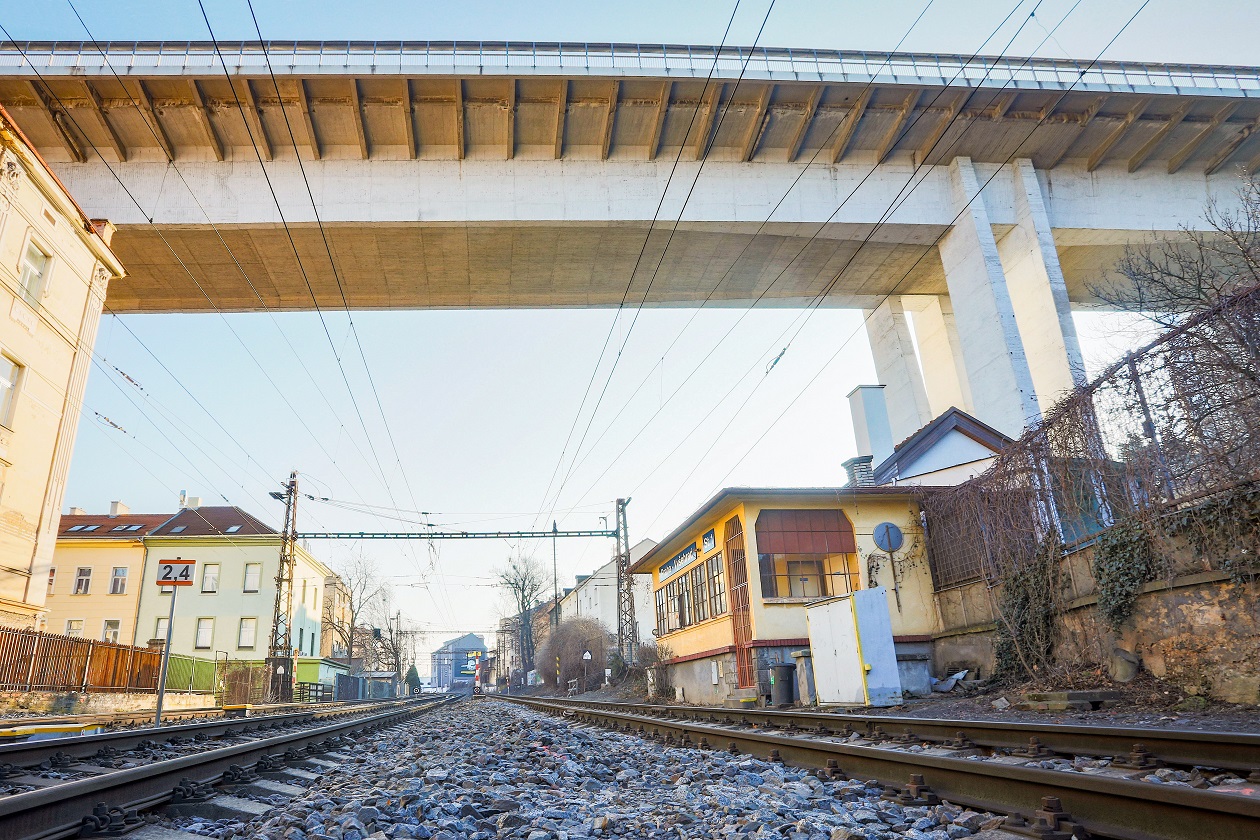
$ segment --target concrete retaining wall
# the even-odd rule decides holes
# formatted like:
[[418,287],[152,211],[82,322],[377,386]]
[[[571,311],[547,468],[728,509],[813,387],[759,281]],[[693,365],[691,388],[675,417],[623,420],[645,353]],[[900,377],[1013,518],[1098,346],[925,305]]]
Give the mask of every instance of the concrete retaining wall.
[[[0,715],[9,712],[22,712],[48,714],[101,714],[155,709],[156,695],[152,693],[108,693],[0,692]],[[170,710],[211,708],[215,706],[214,695],[166,693],[163,706]]]

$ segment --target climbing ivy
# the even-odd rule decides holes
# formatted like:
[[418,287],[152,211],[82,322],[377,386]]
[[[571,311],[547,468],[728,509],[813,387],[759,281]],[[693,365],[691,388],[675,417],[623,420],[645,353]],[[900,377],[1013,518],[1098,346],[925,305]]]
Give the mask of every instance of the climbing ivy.
[[1260,486],[1248,484],[1230,490],[1194,507],[1179,511],[1169,517],[1170,528],[1176,534],[1184,537],[1197,558],[1210,568],[1218,568],[1229,573],[1233,583],[1240,584],[1253,578],[1260,572],[1257,568],[1257,557],[1260,552]]
[[1061,543],[1053,538],[1039,543],[1034,554],[1024,562],[1014,565],[1002,579],[1002,589],[998,607],[998,617],[995,648],[995,678],[1002,682],[1012,682],[1044,674],[1050,669],[1053,661],[1053,650],[1057,635],[1057,617],[1060,611],[1060,570],[1063,551]]
[[1097,589],[1098,608],[1103,618],[1116,631],[1131,617],[1140,587],[1156,578],[1156,565],[1148,532],[1141,521],[1131,519],[1118,522],[1099,536],[1095,545],[1092,567]]

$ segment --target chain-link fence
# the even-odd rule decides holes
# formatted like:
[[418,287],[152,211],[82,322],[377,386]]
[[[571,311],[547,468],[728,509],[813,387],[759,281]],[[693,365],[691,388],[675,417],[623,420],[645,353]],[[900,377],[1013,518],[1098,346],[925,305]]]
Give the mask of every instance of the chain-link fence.
[[1001,453],[989,471],[959,486],[923,493],[930,566],[937,591],[981,580],[998,581],[1036,559],[1042,546],[1059,544],[1065,552],[1086,545],[1115,524],[1135,522],[1155,545],[1162,573],[1250,568],[1260,549],[1260,515],[1255,515],[1260,489],[1260,286],[1229,298],[1110,367],[1093,382],[1076,390],[1047,413],[1042,422]]

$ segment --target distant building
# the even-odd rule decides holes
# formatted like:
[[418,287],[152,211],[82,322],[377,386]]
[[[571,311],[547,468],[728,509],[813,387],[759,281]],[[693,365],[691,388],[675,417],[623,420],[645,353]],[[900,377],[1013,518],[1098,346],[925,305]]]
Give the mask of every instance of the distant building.
[[[560,616],[562,621],[577,617],[592,618],[600,622],[615,641],[618,630],[618,602],[616,557],[589,575],[578,576],[573,589],[567,590],[560,604]],[[650,581],[641,576],[635,576],[632,584],[634,592],[634,606],[640,642],[650,640],[655,625],[652,604],[652,593]],[[644,539],[631,548],[630,559],[632,565],[657,544],[652,540]]]
[[125,273],[108,245],[114,228],[107,222],[89,220],[4,109],[0,108],[0,505],[0,624],[33,628],[44,606],[66,481],[98,325],[108,284]]
[[122,502],[112,502],[109,514],[90,515],[77,508],[61,518],[52,564],[49,568],[44,612],[39,627],[49,632],[112,642],[133,643],[141,593],[144,588],[143,576],[145,553],[144,539],[173,517],[171,513],[131,514]]
[[475,676],[478,664],[487,651],[483,638],[477,634],[470,633],[459,637],[449,640],[431,654],[431,678],[433,687],[439,690],[449,688],[456,681],[467,681],[470,687]]

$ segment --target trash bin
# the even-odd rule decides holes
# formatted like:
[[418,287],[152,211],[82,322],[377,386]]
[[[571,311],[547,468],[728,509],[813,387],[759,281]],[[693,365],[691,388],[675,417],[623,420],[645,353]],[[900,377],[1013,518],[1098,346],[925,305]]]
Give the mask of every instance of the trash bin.
[[774,664],[772,668],[771,703],[774,706],[790,706],[793,702],[793,689],[795,670],[795,664]]

